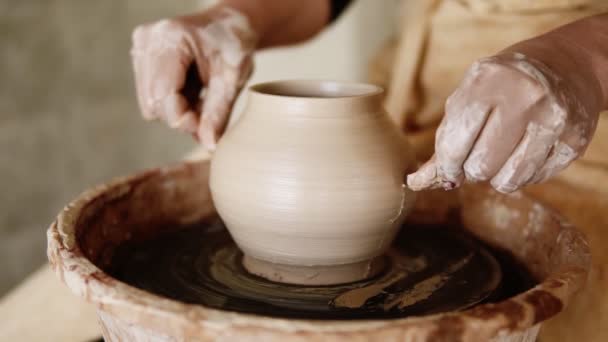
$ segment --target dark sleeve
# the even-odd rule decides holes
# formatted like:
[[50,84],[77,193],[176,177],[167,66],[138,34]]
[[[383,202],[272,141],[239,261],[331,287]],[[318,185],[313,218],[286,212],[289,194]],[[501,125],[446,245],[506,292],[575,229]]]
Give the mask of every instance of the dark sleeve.
[[344,11],[348,5],[353,1],[351,0],[330,0],[330,23],[335,21]]

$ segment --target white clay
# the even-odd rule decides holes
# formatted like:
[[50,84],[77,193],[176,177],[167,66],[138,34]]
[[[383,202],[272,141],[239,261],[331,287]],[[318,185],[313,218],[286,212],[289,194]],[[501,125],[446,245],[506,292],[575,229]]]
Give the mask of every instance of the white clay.
[[308,81],[284,81],[258,85],[251,88],[247,105],[241,119],[221,140],[212,161],[210,184],[214,201],[218,211],[236,242],[247,256],[246,267],[252,272],[277,281],[317,284],[344,282],[364,278],[373,273],[372,261],[388,248],[414,201],[413,192],[403,185],[405,175],[413,166],[413,159],[405,138],[381,108],[381,89],[371,85],[348,83]]

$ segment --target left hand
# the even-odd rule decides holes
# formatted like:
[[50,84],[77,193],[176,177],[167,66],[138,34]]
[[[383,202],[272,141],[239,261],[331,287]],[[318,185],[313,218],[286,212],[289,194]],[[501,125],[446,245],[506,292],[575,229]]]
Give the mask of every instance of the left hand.
[[217,6],[198,14],[161,20],[153,23],[138,26],[133,33],[133,46],[131,52],[134,70],[138,100],[144,118],[150,120],[159,119],[164,121],[171,127],[192,134],[199,139],[208,150],[213,150],[227,125],[232,107],[240,91],[250,76],[253,68],[253,58],[258,36],[246,15],[227,6]]
[[556,174],[582,155],[592,137],[598,118],[598,111],[582,102],[567,79],[559,75],[537,60],[529,58],[519,53],[503,53],[496,56],[482,59],[473,64],[459,86],[446,102],[445,115],[437,131],[434,156],[415,173],[408,176],[407,181],[409,187],[414,190],[442,187],[447,190],[460,186],[465,180],[472,182],[489,181],[496,190],[507,193],[514,191],[526,184],[541,182]]

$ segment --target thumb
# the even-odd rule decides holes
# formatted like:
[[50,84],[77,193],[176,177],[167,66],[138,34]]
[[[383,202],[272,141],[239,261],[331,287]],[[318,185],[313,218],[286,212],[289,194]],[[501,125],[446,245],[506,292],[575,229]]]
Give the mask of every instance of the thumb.
[[437,168],[436,157],[434,154],[429,161],[424,164],[415,172],[407,176],[407,184],[410,189],[414,191],[418,191],[431,189],[435,189],[443,187],[444,189],[449,190],[454,187],[453,183],[448,182],[444,182],[438,175]]
[[228,75],[212,75],[208,82],[203,101],[201,116],[198,129],[198,136],[205,147],[210,150],[215,150],[216,145],[219,138],[224,131],[227,124],[232,106],[238,94],[238,89],[236,83]]

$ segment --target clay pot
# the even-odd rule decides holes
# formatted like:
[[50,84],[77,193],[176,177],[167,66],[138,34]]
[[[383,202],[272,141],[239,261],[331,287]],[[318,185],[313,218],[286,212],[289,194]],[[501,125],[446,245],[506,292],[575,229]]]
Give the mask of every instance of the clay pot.
[[[562,311],[576,292],[581,289],[587,276],[590,258],[588,247],[582,235],[553,212],[521,194],[506,196],[484,188],[474,187],[461,192],[461,212],[466,228],[480,239],[512,254],[532,272],[539,283],[529,290],[497,303],[479,305],[467,310],[419,317],[384,320],[308,320],[284,319],[224,311],[175,301],[149,293],[114,279],[104,271],[118,246],[126,241],[144,239],[161,234],[167,229],[179,229],[183,225],[205,220],[215,215],[208,186],[209,162],[199,162],[158,169],[117,180],[85,192],[65,208],[48,230],[48,257],[55,272],[71,290],[96,306],[106,341],[274,341],[445,341],[534,341],[542,323]],[[422,194],[420,204],[424,204],[425,198]]]
[[382,89],[373,85],[322,81],[279,81],[257,85],[250,88],[246,107],[239,122],[221,139],[211,163],[210,188],[217,210],[237,244],[245,254],[244,265],[250,272],[275,281],[311,285],[337,284],[364,279],[380,269],[379,257],[390,246],[414,201],[414,193],[403,185],[405,175],[413,166],[413,157],[404,135],[391,121],[381,106]]

